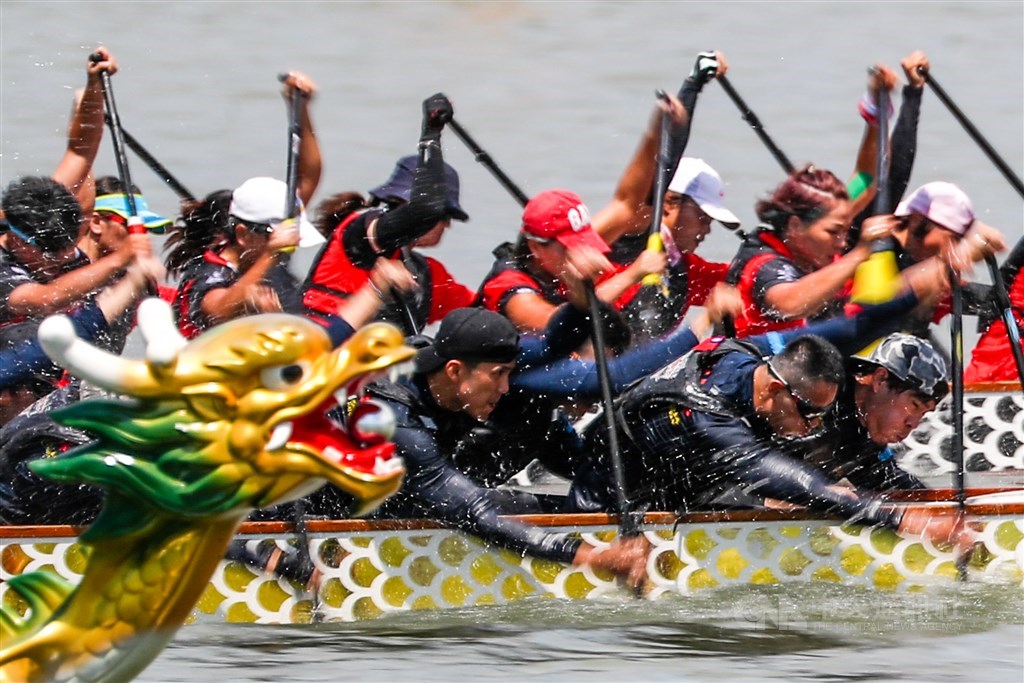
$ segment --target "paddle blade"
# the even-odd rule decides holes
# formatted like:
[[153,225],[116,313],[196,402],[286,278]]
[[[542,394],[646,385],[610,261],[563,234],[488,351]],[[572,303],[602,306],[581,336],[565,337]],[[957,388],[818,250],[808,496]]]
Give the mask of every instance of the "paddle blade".
[[855,274],[851,299],[855,302],[865,304],[879,304],[893,299],[900,292],[900,278],[894,252],[890,250],[872,252],[869,258],[858,266]]

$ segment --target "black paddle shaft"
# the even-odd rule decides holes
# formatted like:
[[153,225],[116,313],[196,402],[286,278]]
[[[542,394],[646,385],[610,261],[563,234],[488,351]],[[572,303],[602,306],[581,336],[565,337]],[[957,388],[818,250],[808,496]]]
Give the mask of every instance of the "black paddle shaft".
[[927,69],[919,68],[919,72],[954,117],[966,131],[969,135],[996,166],[1021,197],[1024,198],[1024,183],[995,150],[981,133],[952,100]]
[[768,135],[759,119],[733,87],[727,78],[723,75],[717,75],[716,79],[739,109],[743,119],[747,122],[762,141],[787,174],[791,174],[795,168],[789,159]]
[[[961,515],[965,514],[965,470],[964,425],[963,335],[962,331],[963,313],[963,296],[958,274],[950,269],[950,279],[952,291],[951,347],[952,361],[951,365],[952,393],[951,401],[953,438],[952,437],[953,479],[957,502]],[[964,581],[967,577],[966,559],[969,559],[969,554],[960,558],[957,564],[959,580]]]
[[[659,150],[656,162],[655,188],[652,223],[650,227],[650,235],[660,233],[664,215],[664,197],[668,182],[670,149],[671,121],[668,113],[662,112],[660,118],[660,131]],[[664,101],[668,99],[668,95],[662,90],[658,90],[655,95],[657,99]]]
[[[301,138],[301,111],[305,94],[293,89],[289,102],[288,139],[288,145],[286,185],[287,185],[286,208],[287,217],[292,218],[296,217],[298,213],[298,203],[297,196],[299,169],[299,161]],[[287,79],[289,74],[278,74],[278,80],[283,82]]]
[[475,160],[484,165],[507,191],[524,207],[528,202],[529,198],[496,163],[493,159],[458,122],[453,119],[447,124],[474,155]]
[[[134,217],[138,215],[133,191],[134,185],[131,180],[122,128],[116,106],[109,71],[103,70],[100,75],[103,87],[106,110],[106,121],[110,129],[114,148],[119,177],[126,196],[130,215]],[[98,53],[90,54],[90,59],[94,64],[103,59],[102,55]]]
[[[605,350],[598,299],[592,285],[586,287],[592,326],[591,332],[602,395],[602,404],[608,423],[610,457],[617,493],[617,506],[619,514],[619,530],[621,536],[634,536],[639,534],[639,517],[629,510],[625,486],[625,479],[618,442],[614,414],[611,385]],[[504,188],[524,207],[530,200],[527,196],[459,124],[452,120],[448,125],[474,154],[477,160],[484,164],[499,181]]]
[[[890,94],[882,83],[877,83],[878,87],[876,100],[877,112],[877,129],[878,133],[877,150],[876,182],[877,192],[874,204],[876,216],[889,213],[889,165],[890,167],[888,136],[889,127],[888,123],[890,100]],[[874,74],[877,70],[872,67],[868,72]]]
[[621,536],[639,536],[639,517],[631,511],[627,493],[624,469],[619,446],[615,414],[602,326],[600,306],[593,286],[587,284],[586,291],[592,322],[592,335],[595,358],[597,364],[605,416],[611,466],[615,482],[617,509],[619,513],[619,527]]
[[[124,140],[128,148],[132,150],[149,168],[183,200],[194,201],[195,197],[182,183],[127,131],[121,128]],[[109,126],[111,120],[107,114],[106,119]]]

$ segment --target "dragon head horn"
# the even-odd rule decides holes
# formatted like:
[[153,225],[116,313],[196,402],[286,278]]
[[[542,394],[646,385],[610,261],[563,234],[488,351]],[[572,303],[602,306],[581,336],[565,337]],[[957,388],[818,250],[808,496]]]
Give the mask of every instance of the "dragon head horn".
[[41,346],[50,358],[71,373],[103,388],[118,393],[125,393],[129,387],[136,396],[155,395],[159,390],[159,385],[146,363],[126,359],[102,350],[79,338],[71,319],[64,315],[54,315],[46,318],[39,326],[38,334]]
[[152,364],[159,367],[168,367],[174,363],[182,349],[187,345],[187,341],[178,331],[170,305],[158,298],[147,298],[139,305],[137,314],[139,329],[146,343],[146,359]]

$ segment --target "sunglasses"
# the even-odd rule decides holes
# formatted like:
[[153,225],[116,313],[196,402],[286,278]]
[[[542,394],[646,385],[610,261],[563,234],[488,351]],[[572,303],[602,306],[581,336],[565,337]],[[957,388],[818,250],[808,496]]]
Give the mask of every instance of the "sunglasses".
[[809,421],[822,418],[832,409],[832,402],[825,406],[817,405],[800,396],[773,366],[771,362],[767,362],[766,364],[769,374],[782,385],[793,400],[799,414],[805,421]]
[[273,224],[269,223],[258,223],[244,220],[235,216],[231,216],[231,220],[244,225],[253,233],[261,235],[269,235],[274,232],[274,228],[277,223]]

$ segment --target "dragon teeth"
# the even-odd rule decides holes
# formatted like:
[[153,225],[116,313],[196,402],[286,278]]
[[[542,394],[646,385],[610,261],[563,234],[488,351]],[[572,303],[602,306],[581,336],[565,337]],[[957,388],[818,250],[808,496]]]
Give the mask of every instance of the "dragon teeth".
[[322,454],[332,461],[339,463],[343,461],[344,455],[340,451],[335,448],[331,446],[327,446],[327,447],[323,449]]
[[390,366],[388,370],[388,378],[393,382],[394,382],[403,377],[408,377],[412,375],[416,366],[413,361],[407,361]]
[[343,407],[347,404],[348,396],[347,388],[342,387],[333,392],[334,399],[339,406]]
[[401,457],[392,457],[386,460],[380,457],[376,457],[373,472],[376,476],[386,476],[405,469]]
[[291,421],[279,424],[274,430],[264,450],[272,451],[283,447],[288,441],[291,436],[293,428]]

